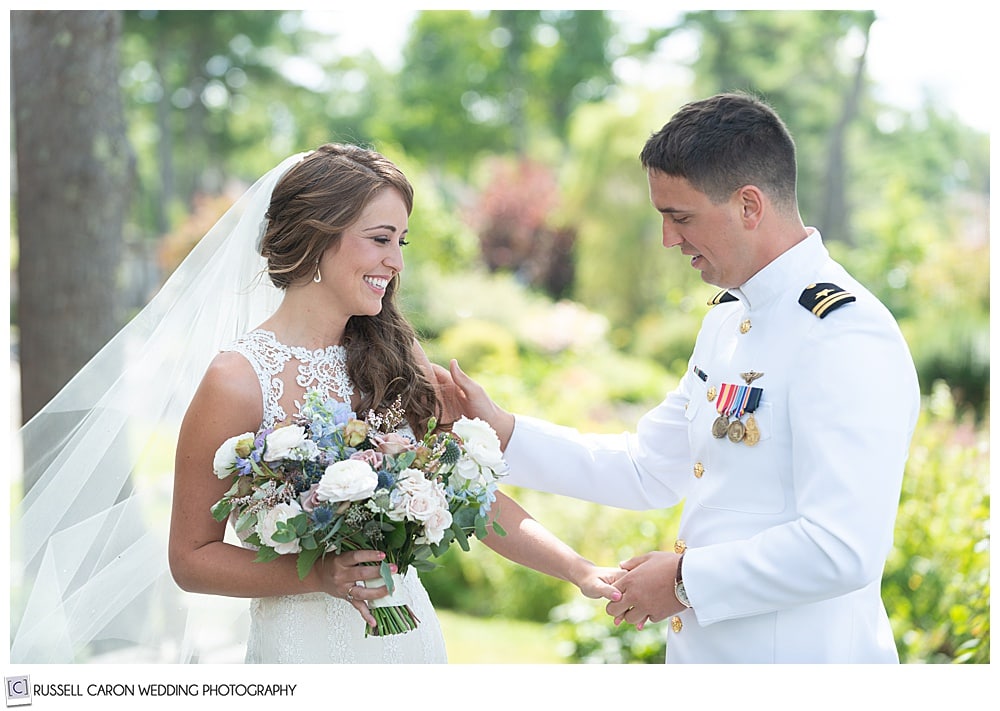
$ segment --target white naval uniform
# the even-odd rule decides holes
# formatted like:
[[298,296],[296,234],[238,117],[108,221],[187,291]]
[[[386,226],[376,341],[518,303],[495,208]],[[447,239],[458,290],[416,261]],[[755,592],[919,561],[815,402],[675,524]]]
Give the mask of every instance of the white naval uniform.
[[[687,371],[675,391],[641,419],[634,434],[587,435],[519,414],[505,455],[510,466],[507,483],[630,509],[659,508],[685,502],[678,536],[688,545],[682,571],[692,608],[678,614],[667,642],[668,663],[898,663],[898,654],[879,590],[883,568],[891,547],[905,461],[920,405],[918,382],[909,350],[890,312],[830,257],[817,230],[810,235],[729,294],[737,299],[714,306],[703,321]],[[746,385],[741,373],[764,373],[751,384],[763,390],[756,416],[761,438],[755,446],[712,436],[718,398],[709,399],[723,384]],[[800,294],[813,283],[832,283],[857,297],[821,318],[799,304]]]

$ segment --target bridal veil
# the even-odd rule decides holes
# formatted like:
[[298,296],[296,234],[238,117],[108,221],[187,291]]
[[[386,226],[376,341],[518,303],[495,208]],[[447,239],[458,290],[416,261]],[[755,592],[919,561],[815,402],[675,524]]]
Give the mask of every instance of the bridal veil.
[[[180,422],[208,364],[221,347],[264,320],[279,304],[281,294],[262,273],[266,265],[255,247],[275,183],[307,153],[290,156],[256,182],[205,235],[150,302],[19,432],[24,474],[37,476],[37,483],[11,509],[11,663],[138,662],[189,662],[210,659],[213,644],[224,642],[225,633],[210,641],[199,635],[207,621],[240,623],[248,602],[186,593],[176,587],[168,571],[167,550],[175,443]],[[245,626],[232,639],[243,643]]]

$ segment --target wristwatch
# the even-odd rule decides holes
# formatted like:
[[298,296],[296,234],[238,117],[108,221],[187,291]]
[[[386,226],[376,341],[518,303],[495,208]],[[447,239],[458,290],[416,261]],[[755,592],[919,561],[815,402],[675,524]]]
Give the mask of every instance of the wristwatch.
[[683,552],[678,560],[674,591],[676,597],[686,608],[691,608],[692,606],[687,596],[682,575],[682,567],[684,554]]

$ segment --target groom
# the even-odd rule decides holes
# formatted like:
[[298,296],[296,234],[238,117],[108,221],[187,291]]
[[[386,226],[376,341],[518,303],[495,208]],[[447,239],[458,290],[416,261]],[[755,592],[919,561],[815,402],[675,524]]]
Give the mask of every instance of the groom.
[[647,173],[652,206],[663,216],[662,245],[679,248],[706,282],[720,287],[703,322],[687,370],[676,389],[640,420],[635,433],[590,435],[502,409],[452,361],[450,373],[439,368],[439,376],[467,414],[487,420],[499,433],[510,468],[506,483],[631,509],[653,509],[685,502],[678,538],[672,550],[651,552],[622,562],[621,600],[606,605],[610,616],[637,626],[670,619],[667,661],[701,663],[899,663],[880,589],[882,571],[892,540],[904,466],[920,403],[917,378],[906,343],[888,309],[828,255],[818,231],[803,224],[797,207],[795,146],[783,122],[767,104],[743,94],[726,94],[687,104],[648,140],[639,157]]

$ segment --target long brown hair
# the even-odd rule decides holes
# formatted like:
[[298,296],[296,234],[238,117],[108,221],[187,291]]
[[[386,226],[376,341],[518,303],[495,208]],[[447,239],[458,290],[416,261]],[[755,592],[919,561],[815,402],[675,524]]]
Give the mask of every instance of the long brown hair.
[[[316,263],[327,248],[341,240],[344,230],[358,219],[369,202],[383,189],[395,189],[403,199],[409,215],[413,206],[413,188],[402,172],[382,154],[358,146],[341,144],[324,144],[309,154],[280,180],[274,189],[266,216],[267,226],[261,245],[261,253],[267,260],[267,273],[273,284],[281,289],[313,277]],[[371,409],[378,411],[391,407],[399,396],[409,423],[419,439],[431,416],[439,416],[439,405],[434,387],[414,353],[415,331],[399,310],[396,301],[399,279],[398,273],[387,286],[380,313],[374,316],[353,316],[347,321],[342,345],[346,348],[348,374],[362,398],[356,410],[363,416]]]

